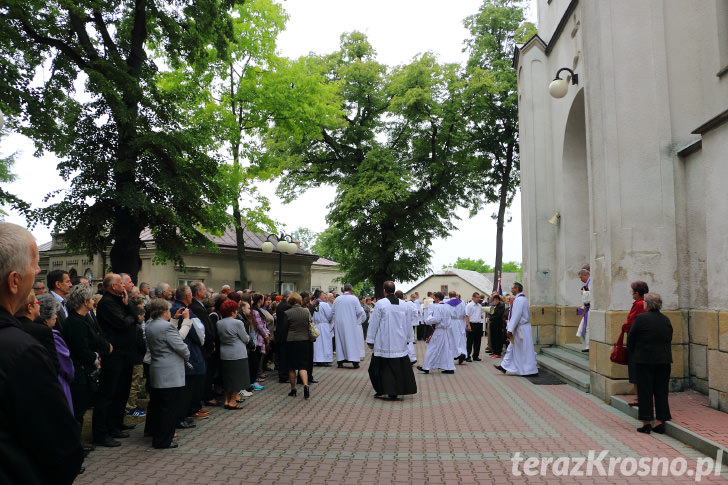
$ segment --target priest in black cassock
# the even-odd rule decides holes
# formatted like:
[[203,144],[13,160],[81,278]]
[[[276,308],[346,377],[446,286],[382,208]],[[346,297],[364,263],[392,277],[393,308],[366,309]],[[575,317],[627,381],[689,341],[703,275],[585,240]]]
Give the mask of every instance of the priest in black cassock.
[[415,337],[412,326],[408,317],[407,306],[394,296],[395,286],[392,281],[386,281],[383,286],[385,297],[379,300],[371,313],[366,341],[373,354],[369,368],[369,375],[375,391],[375,397],[384,399],[397,400],[399,395],[416,394],[417,390],[416,382],[408,354],[408,343],[413,342]]

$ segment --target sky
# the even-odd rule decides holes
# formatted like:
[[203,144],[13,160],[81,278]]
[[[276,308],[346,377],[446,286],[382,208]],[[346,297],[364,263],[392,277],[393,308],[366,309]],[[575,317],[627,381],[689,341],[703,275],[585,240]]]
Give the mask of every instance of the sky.
[[[285,0],[283,4],[290,16],[286,29],[278,38],[278,50],[281,55],[293,58],[313,53],[324,54],[338,50],[341,33],[357,30],[365,33],[376,51],[379,62],[391,66],[408,63],[417,54],[430,51],[437,55],[440,62],[464,62],[463,43],[468,34],[462,22],[468,16],[476,13],[483,0],[452,0],[446,3],[439,0],[306,0]],[[437,270],[462,258],[483,259],[487,264],[494,265],[496,222],[490,217],[498,208],[493,203],[471,219],[465,209],[455,210],[453,215],[462,219],[455,222],[457,229],[447,239],[436,239],[432,245],[431,269]],[[13,170],[18,179],[5,188],[36,207],[46,205],[42,199],[50,191],[68,187],[56,171],[57,159],[51,154],[35,158],[33,144],[18,135],[11,134],[2,141],[0,154],[19,153]],[[274,194],[275,184],[265,184],[260,190],[271,199],[271,217],[282,225],[279,229],[288,233],[303,227],[319,233],[326,228],[326,208],[335,198],[334,188],[319,188],[308,191],[291,204],[283,205]],[[503,261],[522,261],[520,198],[518,194],[509,210],[512,220],[505,225]],[[32,231],[39,244],[50,241],[51,228],[36,226]],[[27,225],[22,217],[11,212],[4,220]],[[533,10],[528,17],[535,22]]]

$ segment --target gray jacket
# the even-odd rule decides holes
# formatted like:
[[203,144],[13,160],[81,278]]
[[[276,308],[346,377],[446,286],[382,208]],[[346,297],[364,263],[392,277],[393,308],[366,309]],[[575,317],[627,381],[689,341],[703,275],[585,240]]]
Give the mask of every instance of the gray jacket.
[[226,317],[217,322],[218,337],[220,344],[220,360],[238,360],[248,358],[247,349],[245,344],[251,339],[245,329],[242,321],[230,317]]
[[185,383],[185,362],[190,356],[189,350],[179,334],[176,324],[159,318],[146,324],[145,332],[147,345],[151,356],[150,373],[150,384],[152,388],[168,388],[183,387]]

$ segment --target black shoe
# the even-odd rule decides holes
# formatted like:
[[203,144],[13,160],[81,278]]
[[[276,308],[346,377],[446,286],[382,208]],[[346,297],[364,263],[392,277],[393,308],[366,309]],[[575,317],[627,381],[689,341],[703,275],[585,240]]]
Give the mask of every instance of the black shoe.
[[663,423],[652,428],[652,431],[659,434],[665,434],[666,430],[665,424],[663,421]]
[[462,354],[457,358],[459,364],[462,365],[465,360],[466,360],[466,356]]
[[245,401],[243,398],[239,398],[241,399],[237,399],[236,402],[236,403],[241,404]]
[[304,395],[304,399],[308,399],[310,396],[310,389],[308,385],[306,385],[303,387]]
[[494,365],[495,368],[500,371],[504,374],[507,372],[501,365]]
[[467,357],[466,359],[465,357],[465,362],[472,362],[472,358],[471,357]]
[[414,366],[417,362],[417,360],[413,360],[415,361],[411,361],[411,366]]
[[397,395],[389,395],[387,399],[391,401],[397,401],[398,399]]
[[323,363],[325,364],[321,364],[325,367],[330,367],[333,365],[330,363]]
[[353,368],[356,369],[358,369],[360,366],[358,362],[354,362],[353,364]]
[[319,381],[318,380],[314,378],[310,378],[309,380],[308,378],[308,383],[311,384],[319,383]]
[[650,434],[650,433],[652,429],[651,424],[647,424],[638,429],[637,427],[637,431],[641,433]]
[[184,429],[195,428],[197,424],[183,420],[181,421],[180,421],[176,424],[176,428]]
[[177,442],[172,441],[169,445],[165,447],[160,447],[156,449],[173,449],[178,447],[179,446]]
[[482,359],[478,357],[473,357],[473,359],[471,360],[476,361],[481,361]]
[[417,369],[422,372],[426,374],[429,374],[429,370],[424,370],[422,366],[417,366]]
[[297,391],[296,389],[292,389],[288,394],[288,396],[295,397],[297,396]]
[[343,361],[338,361],[337,364],[337,368],[343,368]]
[[375,393],[374,397],[376,398],[380,398],[384,395],[381,393]]
[[134,429],[136,425],[134,424],[122,424],[122,425],[118,427],[122,430],[129,430]]
[[121,442],[116,440],[109,436],[108,436],[102,440],[96,441],[95,440],[93,444],[106,447],[117,447],[121,446]]
[[85,453],[89,453],[95,450],[95,446],[91,445],[85,446],[87,445],[83,446],[83,450]]
[[130,434],[124,431],[117,431],[109,433],[112,438],[118,438],[116,439],[123,438],[129,438],[130,436]]
[[84,473],[85,471],[85,467],[81,467],[78,472],[77,474],[79,475]]
[[589,351],[589,349],[582,349],[581,352],[583,352],[588,353]]
[[453,370],[443,370],[442,373],[445,374],[453,374],[456,372]]

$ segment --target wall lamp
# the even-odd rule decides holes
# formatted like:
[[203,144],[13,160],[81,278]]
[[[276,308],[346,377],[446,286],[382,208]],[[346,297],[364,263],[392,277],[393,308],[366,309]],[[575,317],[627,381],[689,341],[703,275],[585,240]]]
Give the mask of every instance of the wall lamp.
[[561,79],[559,76],[562,71],[568,71],[571,75],[571,84],[574,85],[578,84],[578,75],[572,70],[568,68],[560,68],[557,72],[554,80],[550,83],[549,88],[549,92],[552,97],[557,98],[563,98],[566,94],[568,90],[568,84],[567,80]]

